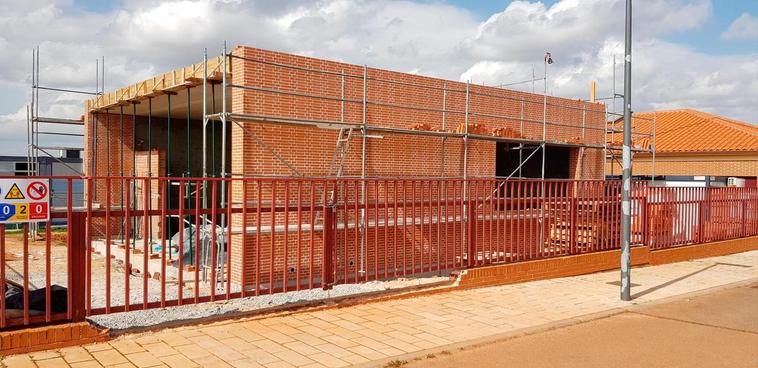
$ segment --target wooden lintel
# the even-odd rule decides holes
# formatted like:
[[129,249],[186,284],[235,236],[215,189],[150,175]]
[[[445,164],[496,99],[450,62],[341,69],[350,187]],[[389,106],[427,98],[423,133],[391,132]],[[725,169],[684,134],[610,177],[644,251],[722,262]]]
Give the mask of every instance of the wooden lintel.
[[[220,72],[215,72],[207,76],[206,81],[209,83],[213,83],[217,84],[223,82],[223,74]],[[184,81],[192,83],[195,85],[201,85],[203,81],[203,77],[187,77]],[[227,72],[227,81],[231,81],[231,74]]]
[[165,93],[161,90],[153,90],[149,92],[144,94],[143,96],[146,97],[156,97],[164,94]]
[[177,92],[181,91],[187,88],[195,86],[193,84],[185,83],[181,84],[180,84],[169,87],[164,89],[164,91]]

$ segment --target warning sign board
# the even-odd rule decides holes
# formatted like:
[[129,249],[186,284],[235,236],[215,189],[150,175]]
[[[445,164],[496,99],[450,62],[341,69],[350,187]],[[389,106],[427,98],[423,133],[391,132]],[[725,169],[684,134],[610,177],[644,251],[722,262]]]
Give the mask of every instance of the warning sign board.
[[14,183],[11,187],[7,193],[4,198],[6,199],[17,200],[21,200],[25,199],[22,192],[21,191],[16,183]]
[[35,222],[46,221],[50,219],[50,210],[49,201],[50,197],[49,188],[49,180],[29,179],[0,179],[0,223],[12,223]]

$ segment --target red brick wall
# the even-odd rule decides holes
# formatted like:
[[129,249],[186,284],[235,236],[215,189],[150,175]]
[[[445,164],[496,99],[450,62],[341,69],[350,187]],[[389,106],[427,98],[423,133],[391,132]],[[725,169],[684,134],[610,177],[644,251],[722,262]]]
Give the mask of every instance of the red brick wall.
[[46,350],[57,349],[70,346],[79,346],[92,343],[103,342],[110,340],[110,336],[107,330],[101,329],[87,322],[78,322],[76,323],[69,323],[40,327],[35,327],[9,331],[4,331],[0,332],[0,354],[5,356],[15,354]]
[[713,257],[743,252],[755,250],[758,250],[758,235],[750,237],[692,245],[674,247],[666,249],[655,250],[651,252],[650,263],[654,265],[685,261],[702,258]]
[[[120,115],[111,113],[85,114],[85,129],[84,172],[88,175],[93,175],[101,177],[125,175],[131,175],[132,165],[133,146],[132,142],[133,128],[131,115],[123,114],[123,135]],[[92,209],[106,209],[109,203],[112,210],[118,209],[121,204],[126,204],[128,182],[116,178],[108,180],[101,178],[92,181]],[[121,218],[114,218],[109,221],[109,225],[112,239],[120,237],[125,229],[125,225]],[[95,239],[105,237],[106,220],[102,218],[93,218],[93,236]],[[89,195],[89,191],[85,184],[85,204]],[[93,157],[95,166],[93,171]]]
[[[538,260],[464,270],[460,276],[458,286],[462,288],[472,288],[516,283],[537,280],[586,274],[615,269],[619,267],[620,250],[611,250],[609,251],[599,252]],[[652,252],[645,247],[632,247],[631,260],[633,266],[646,264],[650,262]]]
[[[111,112],[110,114],[85,114],[85,138],[84,163],[85,173],[89,175],[102,176],[118,176],[122,173],[127,176],[131,175],[132,167],[133,144],[132,140],[133,132],[132,118],[128,115],[123,115],[123,141],[120,116]],[[103,181],[98,181],[93,189],[93,206],[105,205],[107,184]],[[120,204],[122,187],[120,180],[114,180],[110,183],[112,204]],[[96,165],[94,173],[92,169],[93,157]]]
[[[280,94],[254,90],[232,89],[232,111],[249,115],[337,122],[341,119],[341,103],[332,99],[341,97],[342,78],[340,73],[344,73],[344,122],[362,123],[363,67],[359,66],[238,46],[232,54],[245,58],[330,71],[333,75],[293,69],[236,58],[232,58],[232,84],[270,90],[282,90],[301,95]],[[430,130],[453,132],[466,121],[466,83],[368,68],[366,86],[366,118],[369,125],[390,128],[408,128],[417,124],[427,124]],[[232,132],[232,168],[233,173],[294,175],[291,169],[272,154],[273,149],[301,175],[326,176],[334,153],[337,130],[267,124],[245,123],[246,127],[265,143],[266,149],[236,125]],[[442,138],[414,136],[387,132],[374,132],[384,139],[367,139],[367,176],[434,176],[442,173],[441,156],[445,157],[444,174],[451,176],[463,176],[463,140],[458,138],[447,138],[443,154]],[[470,133],[475,132],[474,126],[479,125],[483,129],[479,134],[490,136],[496,128],[510,128],[531,139],[542,139],[543,96],[471,84],[468,108]],[[604,105],[552,97],[547,98],[547,120],[556,124],[547,126],[545,138],[549,141],[603,144]],[[492,177],[495,173],[495,142],[470,139],[469,145],[468,175],[472,177]],[[601,150],[591,149],[585,153],[580,170],[573,170],[575,177],[602,178],[603,159]],[[361,138],[355,133],[345,165],[345,175],[360,176]],[[332,97],[328,99],[304,97],[303,94]],[[444,114],[430,109],[441,109],[444,105],[448,112]],[[574,151],[574,166],[578,161],[579,149]],[[398,107],[401,105],[413,106],[413,109]],[[589,109],[583,114],[581,107]]]
[[[279,94],[255,90],[231,89],[231,111],[250,115],[334,122],[362,123],[364,67],[238,46],[232,53],[237,56],[264,61],[269,64],[232,58],[232,84],[271,90],[283,90],[302,95]],[[407,129],[416,124],[427,124],[429,130],[459,132],[466,119],[466,84],[421,76],[368,68],[366,84],[366,120],[370,126]],[[338,130],[280,124],[245,122],[243,128],[232,124],[232,173],[249,175],[322,176],[335,173],[330,169],[335,153]],[[366,139],[366,177],[454,176],[464,176],[464,144],[463,139],[401,134],[383,131],[369,133],[380,137]],[[468,118],[470,132],[490,136],[497,128],[509,128],[531,139],[542,139],[543,96],[475,85],[469,89]],[[558,124],[547,126],[547,141],[603,143],[604,105],[550,97],[547,101],[547,120]],[[472,177],[491,177],[495,175],[495,142],[470,139],[468,146],[467,176]],[[570,161],[570,174],[577,178],[602,178],[603,164],[602,149],[574,149]],[[361,133],[356,130],[346,155],[343,176],[361,176]],[[344,254],[357,254],[356,241],[350,236],[337,243],[339,268],[354,273],[360,261]],[[240,235],[232,238],[233,259],[249,259],[248,255],[256,249],[255,236],[250,236],[243,247]],[[415,247],[426,247],[426,253],[420,249],[418,255],[436,257],[433,252],[440,247],[433,239],[419,239],[415,243]],[[284,68],[269,63],[276,63],[332,71],[328,74]],[[264,259],[271,254],[270,237],[259,245]],[[233,203],[241,203],[241,184],[237,184],[232,195]],[[374,248],[374,232],[368,230],[367,252]],[[242,227],[242,216],[233,216],[233,227]],[[254,266],[247,264],[247,281],[254,277]],[[340,102],[332,99],[341,97],[344,74],[344,111]],[[259,265],[267,281],[268,263]],[[332,97],[328,99],[304,97],[303,94]],[[248,188],[249,199],[255,196],[256,188]],[[234,264],[235,275],[241,274],[240,264]],[[369,254],[365,263],[373,263],[375,257]],[[275,247],[279,253],[284,245],[277,241]],[[287,264],[297,264],[296,260],[290,257]],[[431,109],[442,109],[443,105],[448,112],[444,113]],[[402,108],[397,105],[411,105],[414,109]],[[285,265],[273,265],[279,271]],[[380,245],[384,241],[380,228]],[[390,83],[382,80],[393,80],[401,83]],[[583,114],[581,107],[591,110]],[[375,260],[383,264],[384,257]]]
[[[634,156],[633,171],[634,175],[646,175],[705,176],[730,176],[755,178],[758,172],[758,153],[752,152],[721,153],[703,154],[693,153],[675,154],[669,153],[657,154],[654,163],[651,155],[639,153]],[[616,175],[621,175],[620,163],[609,161],[606,165],[609,174],[612,170]]]

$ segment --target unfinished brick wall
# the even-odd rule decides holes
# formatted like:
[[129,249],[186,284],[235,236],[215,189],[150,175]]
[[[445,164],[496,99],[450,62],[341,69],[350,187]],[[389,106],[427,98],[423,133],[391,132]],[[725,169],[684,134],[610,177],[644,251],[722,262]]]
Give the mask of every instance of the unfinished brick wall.
[[[129,185],[126,181],[114,178],[109,180],[103,178],[110,176],[131,175],[132,167],[133,144],[132,143],[133,127],[131,115],[121,115],[110,113],[85,114],[84,122],[85,126],[84,133],[85,146],[84,155],[84,173],[88,176],[98,176],[102,178],[91,181],[92,188],[91,197],[93,210],[104,209],[110,205],[111,210],[118,210],[122,204],[126,203],[127,190]],[[121,236],[126,228],[122,218],[112,218],[109,222],[102,218],[92,218],[93,238],[105,238],[107,226],[113,240]],[[90,192],[85,181],[84,192],[84,200],[86,205]]]
[[[383,70],[367,68],[365,87],[366,98],[365,118],[369,126],[463,133],[468,109],[469,133],[490,137],[499,133],[541,141],[543,134],[543,96]],[[299,119],[328,123],[342,122],[358,124],[363,122],[364,67],[244,47],[238,47],[233,52],[234,56],[262,61],[262,63],[232,57],[232,84],[253,87],[260,90],[231,88],[232,112],[274,120]],[[250,121],[232,125],[232,173],[238,175],[325,176],[335,174],[334,160],[338,130],[315,127]],[[366,177],[464,177],[464,141],[460,138],[402,134],[389,131],[370,131],[371,137],[366,140]],[[243,267],[247,286],[254,282],[282,284],[285,277],[294,287],[298,264],[302,272],[310,272],[310,262],[314,261],[315,274],[320,276],[323,231],[317,229],[314,235],[315,254],[299,260],[294,253],[284,256],[284,234],[288,234],[288,250],[299,249],[304,243],[291,240],[296,232],[279,232],[273,242],[269,234],[250,231],[243,245],[240,233],[232,236],[232,262],[234,281],[240,283]],[[546,119],[556,124],[548,125],[545,132],[547,141],[603,145],[604,105],[552,97],[548,97]],[[409,226],[397,241],[408,245],[399,252],[403,257],[428,257],[433,267],[442,249],[458,249],[463,243],[460,232],[455,239],[435,236],[437,232],[444,233],[444,224]],[[335,245],[339,280],[349,280],[360,276],[359,243],[354,229],[343,232]],[[491,177],[495,175],[495,141],[469,139],[466,165],[468,177]],[[569,174],[575,178],[602,178],[604,159],[602,149],[586,149],[574,148],[570,157]],[[377,272],[373,267],[388,262],[393,264],[395,255],[384,255],[385,229],[373,229],[369,226],[364,234],[367,238],[364,262],[368,273]],[[361,176],[361,156],[362,142],[360,131],[356,129],[344,161],[343,176]],[[252,212],[244,222],[241,215],[233,216],[233,227],[254,226],[258,217]],[[242,203],[243,183],[235,183],[232,190],[232,203]],[[368,198],[382,199],[387,189],[380,185],[378,189],[368,189]],[[246,191],[248,203],[256,203],[257,186],[249,185]],[[528,233],[519,233],[514,252],[520,253]],[[297,223],[296,219],[278,214],[276,224]],[[430,216],[429,212],[416,210],[407,214],[408,218]],[[355,224],[356,214],[349,214],[337,220]],[[270,188],[263,188],[262,201],[270,200]],[[276,201],[279,206],[289,203],[282,198],[283,186]],[[353,204],[357,200],[354,190],[346,195]],[[389,219],[407,215],[390,211]],[[271,215],[262,219],[264,233]],[[307,69],[328,70],[329,74],[318,73]],[[504,235],[501,242],[510,241],[512,234]],[[292,65],[301,69],[285,68],[276,64]],[[290,94],[270,93],[280,89]],[[345,103],[338,101],[344,91]],[[274,264],[268,263],[274,251]],[[310,248],[310,236],[306,233],[307,243]],[[485,225],[483,221],[480,228],[483,234]],[[394,232],[394,224],[386,231]],[[431,111],[444,108],[447,112]],[[499,239],[489,239],[490,245]]]
[[[415,126],[422,131],[463,132],[468,111],[469,133],[490,137],[498,134],[498,129],[509,129],[511,133],[524,138],[541,140],[543,133],[543,96],[489,87],[370,68],[366,68],[365,86],[366,103],[365,112],[367,124],[373,126],[407,129]],[[359,124],[363,122],[364,68],[359,66],[239,46],[233,52],[238,58],[232,58],[232,81],[234,85],[253,87],[258,90],[233,88],[231,111],[259,117]],[[328,174],[336,143],[337,130],[248,122],[243,124],[247,130],[234,126],[232,132],[232,169],[233,173],[322,176]],[[459,138],[446,138],[443,151],[443,138],[409,135],[384,131],[373,133],[366,146],[367,176],[436,176],[442,173],[449,176],[463,176],[463,140]],[[604,105],[548,96],[546,118],[550,123],[546,129],[546,141],[603,145]],[[495,142],[470,139],[468,153],[468,177],[490,177],[495,175]],[[582,169],[574,170],[576,177],[602,178],[602,153],[587,150],[582,160],[578,160],[579,150],[574,151],[573,163],[581,163]],[[361,134],[354,134],[344,168],[345,176],[360,176]],[[291,65],[301,69],[286,68],[275,64]],[[308,69],[327,70],[329,74],[315,72]],[[271,93],[271,90],[286,91],[290,94]],[[264,144],[259,144],[249,133],[254,134]],[[343,95],[343,88],[345,103],[337,100]],[[240,58],[255,59],[263,62],[256,62]],[[431,111],[444,108],[447,112]]]
[[[85,144],[84,157],[84,174],[92,176],[110,176],[131,175],[132,167],[133,144],[132,142],[133,130],[132,117],[126,114],[122,117],[116,114],[95,113],[97,114],[85,114],[84,122],[85,126],[84,135]],[[93,205],[98,204],[104,206],[106,195],[106,186],[104,182],[93,187]],[[120,181],[114,179],[111,185],[111,203],[121,203],[122,186]],[[95,166],[93,171],[93,158]],[[122,119],[123,117],[123,131],[122,128]]]

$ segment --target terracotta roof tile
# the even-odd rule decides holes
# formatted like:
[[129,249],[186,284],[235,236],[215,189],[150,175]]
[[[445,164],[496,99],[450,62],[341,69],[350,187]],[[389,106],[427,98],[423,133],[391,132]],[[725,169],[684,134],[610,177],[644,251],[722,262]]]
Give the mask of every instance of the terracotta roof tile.
[[[656,152],[660,153],[673,152],[713,152],[758,151],[758,126],[703,112],[689,109],[634,113],[633,118],[634,146],[641,147],[649,147],[652,142],[653,118],[655,116],[655,138]],[[618,142],[621,138],[621,134],[616,133],[609,141],[614,140]],[[615,127],[619,130],[623,122],[616,122]]]

